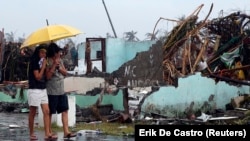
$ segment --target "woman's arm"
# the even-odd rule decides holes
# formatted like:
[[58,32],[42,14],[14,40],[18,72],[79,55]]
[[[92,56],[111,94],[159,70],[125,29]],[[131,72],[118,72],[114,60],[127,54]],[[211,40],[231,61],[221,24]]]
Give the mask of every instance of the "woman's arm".
[[44,57],[42,66],[39,72],[39,70],[34,70],[33,72],[36,80],[40,80],[44,77],[43,76],[45,73],[47,61]]
[[67,76],[67,71],[62,61],[61,61],[59,66],[58,69],[58,70],[62,75]]
[[55,73],[57,64],[53,62],[52,66],[49,61],[47,68],[46,66],[46,76],[47,80],[51,79],[54,74]]

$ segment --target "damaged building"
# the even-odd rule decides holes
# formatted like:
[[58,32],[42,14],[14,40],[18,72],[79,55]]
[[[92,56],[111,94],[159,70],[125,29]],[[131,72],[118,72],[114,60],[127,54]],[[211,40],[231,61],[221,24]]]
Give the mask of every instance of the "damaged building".
[[[209,14],[212,12],[213,4],[206,18],[199,21],[199,13],[203,5],[201,5],[193,14],[178,22],[171,32],[166,36],[164,41],[141,41],[137,42],[114,38],[86,38],[86,42],[81,44],[77,47],[78,51],[78,70],[69,71],[69,75],[65,79],[65,91],[71,96],[75,97],[77,120],[82,121],[100,120],[111,121],[119,120],[125,122],[132,120],[140,120],[156,118],[160,118],[195,119],[205,114],[212,115],[208,117],[210,118],[218,116],[223,117],[229,116],[233,118],[243,117],[250,107],[250,100],[249,96],[250,90],[249,86],[250,82],[249,72],[250,26],[249,20],[250,16],[239,11],[228,15],[209,20]],[[16,95],[20,95],[21,92],[25,93],[28,83],[24,80],[16,82],[2,83],[2,91],[8,83],[17,86]],[[3,93],[7,91],[3,91],[0,96],[7,101],[19,101],[17,96],[13,98]],[[244,111],[238,111],[241,107]]]

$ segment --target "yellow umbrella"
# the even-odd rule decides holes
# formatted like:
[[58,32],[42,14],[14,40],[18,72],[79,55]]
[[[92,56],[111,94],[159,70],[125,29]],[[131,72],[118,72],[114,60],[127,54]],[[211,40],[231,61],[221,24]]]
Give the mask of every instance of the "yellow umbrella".
[[56,25],[50,25],[39,29],[30,34],[25,40],[21,46],[21,48],[27,47],[31,47],[39,44],[46,43],[54,41],[61,39],[62,39],[75,36],[82,33],[81,31],[73,27],[66,25],[58,24]]

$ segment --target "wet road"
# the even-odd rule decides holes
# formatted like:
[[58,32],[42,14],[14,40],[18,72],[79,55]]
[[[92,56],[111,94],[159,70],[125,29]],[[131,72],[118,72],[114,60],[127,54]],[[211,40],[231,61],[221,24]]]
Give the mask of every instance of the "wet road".
[[[29,137],[28,124],[28,114],[16,114],[10,113],[12,114],[6,113],[0,113],[0,140],[3,141],[30,141]],[[87,134],[70,139],[63,139],[63,132],[57,132],[58,137],[57,141],[74,141],[72,140],[79,141],[134,141],[134,138],[130,137],[113,136],[100,134]],[[35,133],[37,135],[38,139],[37,141],[44,141],[44,131],[36,130]],[[37,118],[36,116],[35,126],[36,125],[38,125]],[[14,126],[16,127],[11,127]]]

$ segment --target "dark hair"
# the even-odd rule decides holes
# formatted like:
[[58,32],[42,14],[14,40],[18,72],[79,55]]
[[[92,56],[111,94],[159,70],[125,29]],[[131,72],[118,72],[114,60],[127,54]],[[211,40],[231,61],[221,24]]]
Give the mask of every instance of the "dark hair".
[[57,53],[63,49],[61,48],[57,45],[57,44],[52,42],[52,43],[49,44],[48,49],[47,57],[52,57]]

